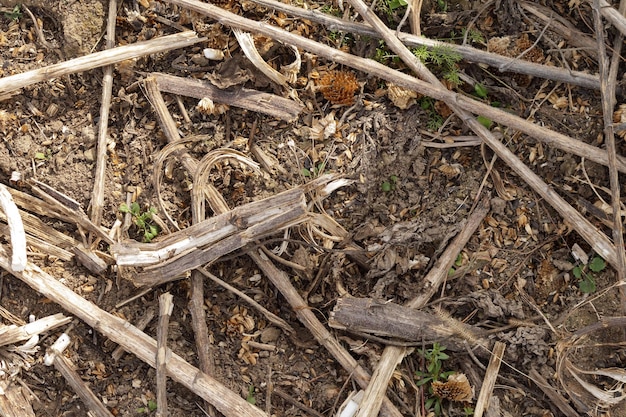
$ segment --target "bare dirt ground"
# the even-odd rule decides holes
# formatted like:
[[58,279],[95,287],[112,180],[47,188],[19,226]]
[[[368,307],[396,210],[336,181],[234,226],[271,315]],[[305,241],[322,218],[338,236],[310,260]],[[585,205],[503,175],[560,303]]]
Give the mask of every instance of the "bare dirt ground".
[[[109,119],[102,230],[117,230],[116,241],[145,240],[144,231],[119,206],[136,201],[141,214],[158,207],[153,172],[156,155],[168,142],[142,83],[152,71],[222,83],[289,97],[303,108],[296,120],[287,121],[234,106],[211,111],[196,98],[163,94],[180,136],[206,135],[186,147],[190,155],[200,161],[211,149],[232,148],[260,162],[254,147],[267,158],[258,175],[234,162],[218,164],[209,178],[231,208],[306,184],[327,173],[352,180],[312,209],[334,219],[348,234],[335,243],[303,226],[271,235],[265,244],[316,317],[325,325],[338,298],[349,295],[402,304],[425,292],[425,278],[483,197],[488,196],[490,211],[449,268],[447,279],[423,310],[448,316],[487,332],[486,340],[506,343],[504,358],[485,416],[554,416],[584,414],[626,416],[619,402],[625,357],[622,330],[605,319],[622,315],[617,274],[552,206],[492,151],[441,101],[414,94],[401,101],[391,82],[301,50],[302,65],[287,90],[268,79],[245,58],[230,27],[163,1],[121,1],[117,13],[115,46],[126,45],[190,29],[209,39],[197,45],[126,61],[115,66]],[[290,335],[237,295],[208,279],[204,280],[204,306],[214,378],[271,416],[333,416],[350,393],[359,389],[352,377],[298,319],[298,314],[244,251],[260,249],[256,246],[228,254],[205,268],[243,292],[296,329]],[[103,71],[96,69],[29,85],[0,101],[0,176],[2,184],[29,194],[33,179],[49,185],[74,200],[89,214],[95,173]],[[437,1],[421,5],[421,33],[426,37],[552,67],[598,74],[598,50],[587,47],[597,39],[589,2],[550,0],[528,4],[540,13],[511,1]],[[115,345],[78,318],[71,327],[46,333],[15,375],[1,376],[26,390],[37,416],[86,416],[86,406],[56,369],[43,365],[43,353],[64,330],[72,339],[65,354],[100,401],[116,416],[156,414],[156,371],[130,352],[114,360]],[[411,48],[447,88],[596,147],[606,150],[601,91],[517,72],[514,60],[507,71],[466,60],[450,49]],[[26,2],[38,25],[24,9],[7,3],[0,18],[0,77],[7,77],[103,49],[107,4],[88,1]],[[168,292],[175,297],[169,328],[168,346],[192,365],[199,366],[189,304],[192,289],[188,276],[151,288],[137,288],[114,264],[108,244],[96,242],[93,247],[110,266],[99,275],[89,271],[72,254],[66,259],[29,244],[29,260],[98,307],[134,324],[158,306],[159,295]],[[446,340],[439,340],[449,358],[436,361],[442,367],[433,372],[426,351],[432,349],[433,333],[414,341],[392,376],[386,395],[403,415],[473,415],[491,354],[471,347],[454,352]],[[609,169],[582,156],[570,154],[488,118],[479,119],[487,128],[556,192],[587,218],[594,229],[612,238]],[[410,70],[384,42],[365,34],[341,31],[245,0],[216,2],[227,11],[272,25],[409,74]],[[64,311],[60,307],[6,271],[1,276],[0,299],[8,325]],[[166,161],[161,191],[168,213],[183,228],[192,224],[191,196],[194,178],[175,157]],[[330,329],[333,337],[371,374],[378,364],[386,342],[367,334]],[[167,384],[170,416],[203,416],[210,412],[201,397],[171,380]],[[293,51],[279,42],[258,35],[256,45],[264,59],[277,69],[292,63]],[[463,399],[442,395],[426,374],[445,384],[449,373],[466,375],[475,395]],[[93,242],[81,228],[52,214],[38,216],[47,226],[87,246]],[[406,13],[405,1],[378,1],[374,11],[393,30]],[[363,21],[348,3],[292,3],[348,20]],[[145,220],[160,231],[154,242],[164,238],[165,213],[156,209],[155,218]],[[619,33],[607,24],[605,41],[610,52]],[[576,332],[604,319],[605,329],[578,336]],[[204,47],[224,52],[223,60],[207,60]],[[617,105],[621,103],[623,63],[619,60]],[[592,385],[608,393],[603,402],[588,391]],[[144,329],[152,338],[157,336],[156,318]],[[571,411],[545,392],[557,394],[577,412]],[[624,141],[617,131],[617,154],[624,154]],[[588,261],[571,254],[577,245]],[[603,374],[584,374],[599,369],[611,369]],[[615,123],[624,123],[617,111]]]

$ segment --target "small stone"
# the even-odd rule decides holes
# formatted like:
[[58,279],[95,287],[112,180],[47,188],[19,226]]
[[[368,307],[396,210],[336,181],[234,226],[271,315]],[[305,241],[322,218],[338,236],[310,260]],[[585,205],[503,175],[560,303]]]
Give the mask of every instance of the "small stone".
[[260,339],[262,343],[272,343],[276,341],[280,335],[281,331],[278,328],[274,327],[269,327],[265,329],[264,329],[261,334]]
[[87,161],[91,162],[95,161],[96,153],[96,149],[94,148],[90,148],[84,151],[84,157]]

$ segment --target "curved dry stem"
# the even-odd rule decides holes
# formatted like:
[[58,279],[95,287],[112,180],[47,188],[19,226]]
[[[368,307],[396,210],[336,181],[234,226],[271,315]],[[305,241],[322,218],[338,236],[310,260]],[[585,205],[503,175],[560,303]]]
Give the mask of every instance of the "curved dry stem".
[[181,230],[177,223],[174,220],[166,209],[164,202],[161,196],[161,183],[163,179],[163,166],[165,162],[169,157],[171,155],[183,150],[186,144],[206,140],[210,138],[208,135],[194,135],[192,136],[188,136],[177,141],[170,143],[157,153],[153,169],[153,182],[156,192],[157,203],[160,210],[173,227],[177,230]]

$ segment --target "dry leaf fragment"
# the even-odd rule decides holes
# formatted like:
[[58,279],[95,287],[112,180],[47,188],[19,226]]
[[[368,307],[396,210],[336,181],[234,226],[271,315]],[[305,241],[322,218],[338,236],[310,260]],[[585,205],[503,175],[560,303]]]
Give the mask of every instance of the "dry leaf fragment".
[[410,108],[411,106],[415,104],[418,97],[418,93],[412,90],[407,89],[403,87],[389,83],[387,91],[387,96],[393,103],[397,107],[403,110]]

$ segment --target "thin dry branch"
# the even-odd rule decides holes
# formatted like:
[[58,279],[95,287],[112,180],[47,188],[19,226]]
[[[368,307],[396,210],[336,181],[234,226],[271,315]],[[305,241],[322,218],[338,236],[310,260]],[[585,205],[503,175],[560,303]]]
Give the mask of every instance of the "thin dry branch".
[[206,97],[217,102],[269,115],[287,121],[294,121],[305,107],[301,104],[295,101],[272,94],[241,87],[224,90],[217,88],[209,82],[196,79],[179,77],[161,73],[151,73],[156,80],[160,91],[201,99]]
[[157,389],[156,398],[157,396],[157,408],[156,417],[164,417],[168,415],[167,396],[167,373],[166,364],[172,351],[167,346],[167,342],[169,322],[173,309],[173,296],[169,293],[164,293],[159,298],[159,321],[157,329],[156,381]]
[[562,396],[560,392],[549,384],[549,382],[534,368],[530,370],[529,375],[531,379],[551,401],[566,417],[578,417],[581,415],[575,410],[574,410],[567,400]]
[[[606,52],[604,30],[600,12],[600,0],[594,0],[594,19],[598,49],[598,57],[601,86],[601,91],[605,141],[607,148],[609,163],[609,175],[611,191],[612,218],[613,224],[612,230],[613,240],[617,254],[617,262],[613,265],[616,270],[618,281],[622,283],[626,283],[626,253],[624,249],[624,242],[619,177],[617,167],[617,158],[614,127],[613,122],[613,113],[616,101],[615,92],[617,71],[613,71],[610,78],[610,65]],[[619,287],[620,291],[622,314],[626,314],[626,287],[623,285]],[[623,36],[619,35],[617,49],[614,53],[619,56],[621,49]]]
[[206,38],[198,38],[195,32],[189,31],[180,33],[120,47],[98,52],[45,67],[6,77],[0,78],[0,96],[20,89],[33,84],[64,76],[110,65],[126,60],[166,51],[183,48],[206,40]]
[[[126,321],[107,312],[81,297],[35,265],[29,262],[24,271],[20,272],[12,270],[9,256],[4,249],[0,247],[0,267],[17,277],[36,291],[48,298],[104,335],[151,366],[156,367],[157,344],[155,340],[139,330]],[[211,402],[221,413],[228,417],[267,417],[265,413],[255,407],[214,379],[198,370],[173,352],[166,364],[169,376],[175,381],[183,385],[207,401]]]
[[[467,62],[486,64],[501,71],[508,71],[566,83],[596,90],[600,90],[600,81],[597,75],[550,66],[543,65],[523,60],[517,60],[513,63],[514,59],[471,47],[472,46],[450,44],[403,32],[396,33],[401,41],[410,47],[423,46],[430,48],[443,45],[453,49],[461,55]],[[330,30],[363,35],[377,38],[381,37],[379,33],[369,25],[355,22],[349,22],[316,10],[310,10],[273,0],[254,0],[254,2],[279,11],[324,25]],[[573,33],[574,38],[580,38],[581,33]],[[585,40],[585,46],[594,40]]]
[[0,183],[0,207],[6,217],[11,238],[12,258],[12,267],[16,270],[23,270],[27,262],[26,243],[26,238],[23,223],[18,209],[13,199],[6,186]]
[[488,365],[483,383],[476,405],[474,413],[474,417],[482,417],[488,408],[489,404],[497,378],[506,346],[507,345],[501,342],[496,342],[494,346],[492,356]]
[[[110,105],[112,97],[113,75],[113,65],[107,65],[104,69],[102,88],[102,95],[100,111],[100,118],[98,124],[98,136],[96,160],[96,166],[94,176],[94,182],[91,201],[91,221],[98,226],[101,224],[104,199],[105,175],[108,129]],[[115,46],[115,31],[117,12],[117,0],[109,0],[106,39],[106,50],[112,50]]]
[[[176,4],[206,15],[227,26],[239,27],[253,32],[257,32],[292,45],[305,49],[331,60],[366,72],[371,76],[376,76],[442,101],[453,107],[484,116],[525,133],[568,152],[579,154],[582,149],[586,150],[586,157],[604,165],[608,165],[608,156],[604,151],[541,127],[498,109],[446,89],[418,80],[411,76],[391,69],[372,60],[366,60],[328,47],[311,40],[262,23],[253,21],[233,14],[211,4],[207,4],[194,0],[168,0],[171,4]],[[617,255],[612,242],[523,163],[511,151],[498,141],[474,118],[466,118],[462,121],[469,123],[498,155],[509,166],[521,177],[543,198],[560,213],[593,248],[602,257],[613,265],[617,260]],[[400,43],[398,50],[405,50],[404,45]],[[388,34],[389,30],[385,27],[387,38],[391,39]],[[622,161],[620,169],[626,168]],[[394,33],[390,34],[397,40]]]
[[28,340],[35,335],[50,331],[63,325],[68,324],[71,320],[71,318],[59,313],[54,315],[48,316],[23,325],[22,326],[10,325],[0,327],[0,346],[4,346],[9,344],[13,344],[21,341]]
[[95,417],[113,417],[113,415],[101,401],[96,396],[86,383],[83,380],[76,370],[74,365],[69,359],[64,356],[62,352],[66,348],[70,341],[69,336],[63,333],[46,353],[45,362],[48,365],[54,365],[55,367],[67,381],[74,391],[81,399],[87,408]]
[[596,8],[595,0],[588,0],[588,1],[594,9],[598,8],[603,17],[616,27],[621,33],[626,36],[626,18],[621,13],[605,0],[600,0]]

